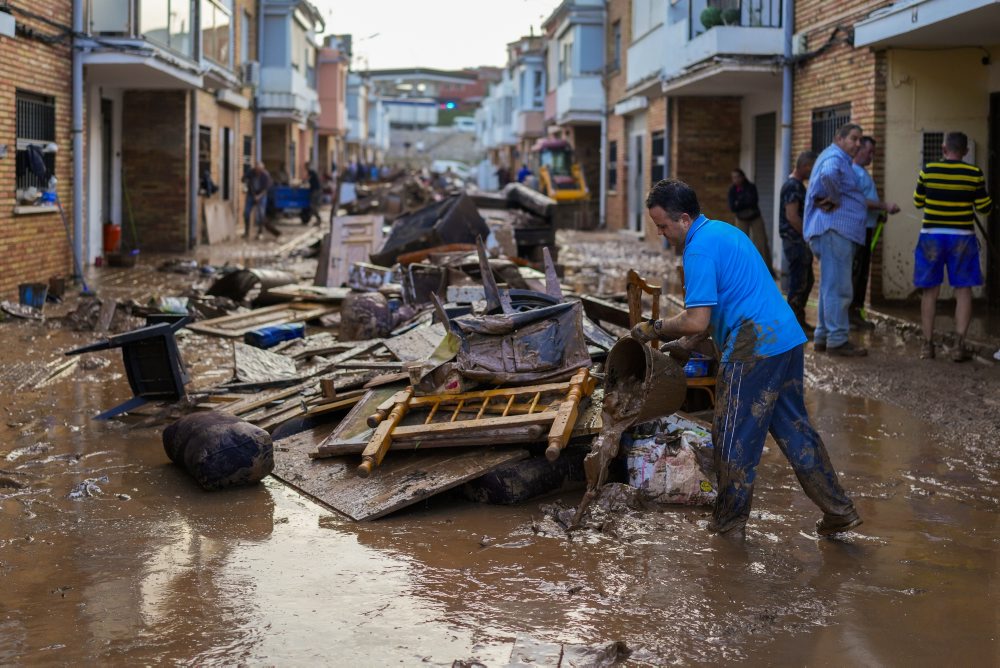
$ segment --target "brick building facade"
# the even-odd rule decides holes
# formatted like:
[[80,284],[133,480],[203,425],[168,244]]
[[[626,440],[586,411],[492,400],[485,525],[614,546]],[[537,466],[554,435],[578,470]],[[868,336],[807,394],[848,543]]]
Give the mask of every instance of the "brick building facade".
[[[37,0],[31,3],[18,3],[40,18],[12,9],[18,30],[14,37],[0,36],[0,62],[4,63],[0,77],[0,191],[5,201],[0,207],[0,255],[3,259],[3,270],[0,274],[0,299],[16,298],[19,283],[46,282],[50,276],[64,276],[73,273],[71,249],[57,207],[28,207],[16,198],[27,188],[44,189],[45,185],[17,169],[23,162],[23,149],[29,142],[44,146],[54,142],[59,150],[47,154],[54,163],[58,195],[68,221],[72,221],[74,203],[72,199],[71,69],[72,56],[69,37],[51,23],[67,26],[72,22],[71,0]],[[11,67],[11,63],[32,63],[31,67]]]

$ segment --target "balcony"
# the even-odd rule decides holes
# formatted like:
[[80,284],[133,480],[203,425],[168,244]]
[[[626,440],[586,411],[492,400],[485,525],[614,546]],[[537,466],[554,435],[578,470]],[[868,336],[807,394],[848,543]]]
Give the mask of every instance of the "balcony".
[[575,123],[586,124],[599,123],[601,119],[604,97],[603,87],[599,75],[583,75],[571,77],[559,85],[556,91],[556,120],[557,124]]
[[640,84],[655,80],[664,71],[668,57],[668,44],[677,44],[676,40],[669,43],[666,38],[668,27],[665,23],[648,32],[630,45],[627,52],[626,87],[631,89]]
[[879,48],[895,47],[902,48],[956,48],[979,44],[991,44],[996,42],[997,28],[1000,23],[1000,4],[995,0],[966,0],[962,3],[951,0],[909,0],[881,9],[855,25],[855,45]]
[[[670,27],[682,36],[685,29],[691,37],[673,56],[673,60],[666,69],[662,92],[677,95],[744,95],[757,91],[770,90],[781,85],[777,59],[783,52],[783,31],[781,27],[781,0],[708,0],[693,0],[687,20]],[[715,25],[712,20],[703,21],[702,14],[706,8],[720,10],[721,14],[714,16],[723,22]],[[666,40],[671,43],[679,34],[671,34]]]
[[303,123],[319,114],[318,93],[308,83],[305,75],[295,69],[279,67],[263,67],[261,71],[261,83],[259,93],[259,108],[265,120],[282,120]]
[[123,88],[148,89],[169,89],[202,87],[203,80],[195,52],[195,27],[191,0],[84,0],[85,32],[101,41],[93,42],[83,56],[84,65],[88,67],[88,78],[95,83]]
[[542,137],[545,133],[545,127],[543,115],[543,111],[539,110],[520,110],[515,113],[515,123],[514,132],[519,137]]

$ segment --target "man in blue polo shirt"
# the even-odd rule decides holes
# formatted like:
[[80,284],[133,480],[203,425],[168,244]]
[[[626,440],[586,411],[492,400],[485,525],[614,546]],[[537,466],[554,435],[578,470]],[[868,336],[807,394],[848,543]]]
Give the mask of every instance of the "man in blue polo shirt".
[[647,195],[646,207],[660,234],[683,253],[685,288],[685,309],[674,317],[641,324],[632,329],[632,336],[641,341],[678,339],[671,345],[689,350],[710,331],[721,352],[713,430],[714,455],[718,478],[718,493],[711,529],[720,533],[744,530],[750,512],[754,482],[766,435],[770,431],[795,472],[807,496],[825,513],[816,526],[819,535],[830,535],[848,530],[862,524],[853,504],[840,485],[821,438],[811,426],[803,399],[803,345],[806,339],[792,311],[774,283],[766,265],[747,236],[731,225],[702,216],[695,191],[681,181],[671,179],[658,182]]

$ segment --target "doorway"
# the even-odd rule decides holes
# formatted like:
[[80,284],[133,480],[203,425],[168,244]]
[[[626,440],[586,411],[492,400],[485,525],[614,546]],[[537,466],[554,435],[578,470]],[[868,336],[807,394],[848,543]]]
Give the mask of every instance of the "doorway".
[[776,162],[775,158],[776,142],[776,112],[754,116],[754,144],[753,177],[758,193],[758,201],[771,249],[780,248],[780,244],[775,244],[775,231],[777,226],[774,217],[775,185],[775,176]]
[[[1000,93],[991,93],[988,126],[989,147],[987,185],[988,192],[996,199],[1000,190]],[[991,311],[1000,310],[1000,260],[991,250],[989,244],[984,244],[983,252],[987,255],[986,298]],[[986,221],[987,232],[995,247],[1000,246],[1000,212],[995,204]]]

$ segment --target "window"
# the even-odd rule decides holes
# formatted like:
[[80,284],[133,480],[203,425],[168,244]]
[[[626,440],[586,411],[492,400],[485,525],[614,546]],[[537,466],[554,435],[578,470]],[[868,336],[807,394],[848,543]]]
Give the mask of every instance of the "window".
[[610,55],[610,71],[614,72],[620,70],[621,60],[621,20],[614,22],[612,26],[612,39],[611,41],[612,51]]
[[225,67],[232,68],[232,56],[230,47],[232,40],[232,0],[201,0],[201,22],[203,55],[214,62]]
[[618,171],[618,148],[617,141],[610,141],[609,146],[608,173],[607,186],[609,191],[614,191],[617,189]]
[[666,178],[665,131],[659,131],[652,134],[651,138],[652,144],[651,149],[651,184],[653,185]]
[[939,161],[943,159],[943,154],[944,132],[924,132],[922,136],[922,156],[921,154],[922,165],[928,164],[926,163]]
[[[17,90],[16,95],[16,155],[15,162],[17,196],[27,189],[33,187],[41,191],[47,187],[45,180],[34,175],[29,169],[27,153],[28,146],[35,145],[43,149],[56,140],[55,125],[55,98]],[[44,161],[48,172],[54,172],[56,154],[52,152],[44,152]]]
[[204,126],[199,126],[198,145],[198,155],[199,165],[198,169],[199,181],[202,187],[200,188],[207,197],[213,193],[205,191],[206,182],[211,179],[211,128]]
[[532,102],[532,106],[535,108],[541,108],[544,104],[544,83],[543,72],[540,70],[534,70],[533,75]]
[[632,0],[632,42],[638,41],[643,36],[664,22],[666,15],[666,7],[665,0]]
[[250,61],[250,43],[251,21],[249,13],[245,10],[241,13],[240,34],[240,63]]
[[253,137],[245,134],[243,137],[242,158],[242,163],[244,171],[245,172],[251,168],[253,163]]
[[150,40],[188,57],[193,57],[192,12],[192,3],[188,0],[141,0],[138,9],[139,31],[145,39]]
[[851,105],[848,103],[840,105],[815,109],[812,113],[812,130],[811,149],[815,152],[819,153],[832,143],[837,129],[850,121]]
[[563,43],[561,46],[559,68],[559,83],[562,83],[568,80],[572,75],[572,42],[568,43]]

